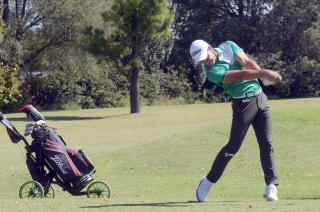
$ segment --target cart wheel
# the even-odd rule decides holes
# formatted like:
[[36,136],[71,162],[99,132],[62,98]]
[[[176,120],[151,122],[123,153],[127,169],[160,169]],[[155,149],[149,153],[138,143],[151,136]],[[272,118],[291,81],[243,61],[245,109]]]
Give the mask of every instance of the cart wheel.
[[94,181],[88,186],[87,191],[87,197],[90,198],[110,198],[111,194],[111,190],[110,186],[106,183],[102,181]]
[[42,198],[44,195],[44,190],[42,186],[39,182],[35,181],[28,181],[21,186],[19,190],[19,196],[21,199],[26,198]]
[[55,193],[56,193],[54,188],[51,184],[46,192],[44,192],[44,197],[47,198],[55,198]]

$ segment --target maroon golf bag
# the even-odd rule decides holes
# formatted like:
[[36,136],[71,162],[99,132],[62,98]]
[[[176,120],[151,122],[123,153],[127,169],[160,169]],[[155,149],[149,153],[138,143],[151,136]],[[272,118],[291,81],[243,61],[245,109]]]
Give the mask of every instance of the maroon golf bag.
[[43,124],[35,127],[34,128],[31,135],[34,140],[31,145],[31,149],[32,148],[36,154],[36,159],[37,167],[41,168],[45,160],[46,160],[55,173],[65,182],[70,182],[74,184],[83,176],[90,173],[94,168],[91,162],[81,150],[76,151],[71,149],[67,149],[66,145],[61,136],[59,136],[53,128],[49,127],[45,124]]
[[[87,197],[102,197],[107,194],[107,197],[110,197],[111,191],[109,185],[101,181],[95,181],[92,176],[95,172],[93,164],[82,150],[75,150],[68,148],[62,137],[56,132],[54,128],[48,126],[45,121],[45,117],[40,114],[31,104],[20,107],[19,111],[24,112],[33,122],[27,123],[24,134],[20,134],[8,119],[0,113],[0,123],[6,127],[9,137],[13,143],[24,143],[26,152],[26,163],[31,176],[33,180],[23,183],[19,190],[19,198],[35,198],[50,197],[54,198],[55,192],[52,184],[58,185],[64,190],[73,195],[87,195]],[[31,145],[26,138],[30,134],[32,138]]]

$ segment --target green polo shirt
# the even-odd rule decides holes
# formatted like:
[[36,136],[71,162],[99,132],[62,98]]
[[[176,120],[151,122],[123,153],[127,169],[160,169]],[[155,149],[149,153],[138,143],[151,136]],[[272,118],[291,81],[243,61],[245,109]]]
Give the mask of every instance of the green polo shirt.
[[245,68],[239,64],[236,60],[236,55],[244,50],[235,43],[231,41],[226,41],[218,46],[217,48],[213,48],[218,52],[218,56],[216,63],[210,67],[205,67],[208,80],[213,82],[218,85],[224,88],[230,96],[235,97],[241,96],[247,93],[255,92],[261,88],[258,79],[250,80],[238,80],[231,83],[223,83],[224,77],[227,71],[238,70],[244,70]]

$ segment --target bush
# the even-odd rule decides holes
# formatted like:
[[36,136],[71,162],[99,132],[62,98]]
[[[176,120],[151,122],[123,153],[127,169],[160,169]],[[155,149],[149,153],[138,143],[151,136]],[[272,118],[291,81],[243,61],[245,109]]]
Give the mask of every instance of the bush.
[[140,93],[142,98],[146,100],[148,105],[151,105],[164,99],[175,99],[182,98],[185,102],[189,103],[194,101],[196,95],[192,92],[191,87],[186,78],[181,75],[179,75],[177,71],[172,70],[166,74],[162,70],[152,72],[151,74],[144,73],[146,72],[141,72],[140,77]]
[[81,108],[112,107],[123,106],[124,91],[120,93],[116,85],[112,80],[108,78],[108,73],[105,71],[92,71],[84,74],[74,71],[55,71],[46,75],[35,76],[29,77],[24,80],[23,86],[24,102],[33,104],[44,109],[58,109]]
[[82,88],[76,83],[80,80],[80,76],[75,72],[66,73],[66,72],[55,71],[55,72],[46,75],[32,76],[25,79],[23,84],[24,102],[33,104],[42,108],[43,109],[63,109],[64,105],[79,105],[81,101]]
[[111,74],[106,71],[91,71],[85,76],[78,83],[83,89],[82,93],[81,108],[91,108],[98,107],[102,108],[107,107],[115,107],[124,106],[123,100],[127,93],[125,88],[126,87],[122,88],[117,85],[121,84],[121,85],[125,84],[125,80],[120,76],[114,76],[114,74]]
[[6,66],[2,66],[0,63],[0,105],[1,107],[7,104],[10,104],[15,102],[21,97],[20,93],[19,88],[20,83],[18,77],[18,68],[11,68]]
[[314,60],[309,60],[308,57],[303,57],[303,58],[295,63],[288,72],[290,71],[290,75],[291,83],[289,84],[290,90],[290,96],[293,97],[301,97],[316,96],[320,96],[320,63]]
[[301,58],[297,58],[295,61],[288,63],[283,62],[281,59],[281,52],[274,54],[260,54],[259,59],[263,67],[269,68],[273,70],[277,71],[281,74],[283,78],[283,82],[282,86],[273,86],[265,87],[264,89],[266,93],[272,96],[283,97],[287,98],[290,97],[299,97],[320,96],[320,63],[305,56]]

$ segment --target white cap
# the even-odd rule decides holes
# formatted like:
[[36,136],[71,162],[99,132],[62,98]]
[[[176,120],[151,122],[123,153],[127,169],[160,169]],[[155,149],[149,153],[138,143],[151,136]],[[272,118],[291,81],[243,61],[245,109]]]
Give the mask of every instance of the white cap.
[[193,41],[190,47],[190,53],[193,60],[196,65],[198,65],[199,62],[206,59],[208,55],[207,52],[209,44],[206,42],[202,40],[197,40]]

